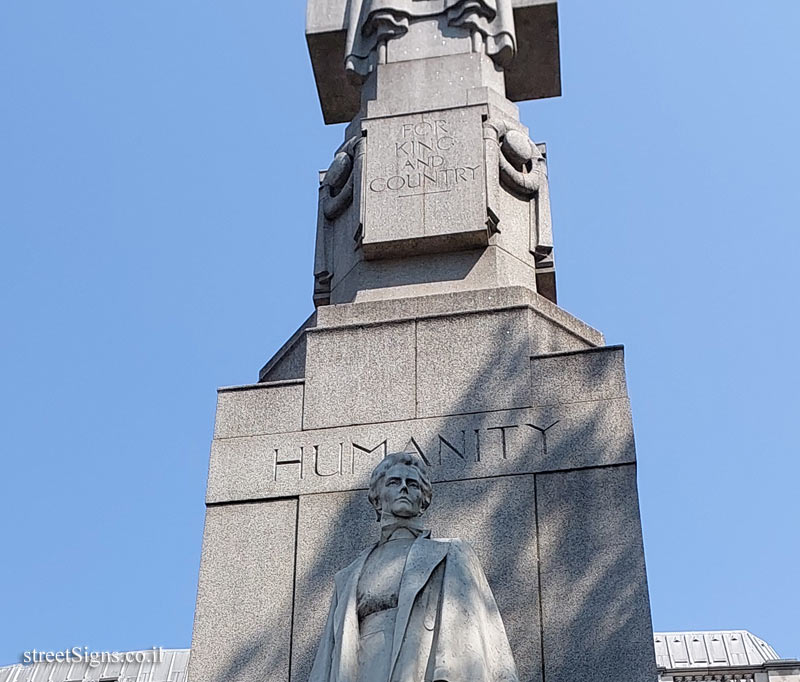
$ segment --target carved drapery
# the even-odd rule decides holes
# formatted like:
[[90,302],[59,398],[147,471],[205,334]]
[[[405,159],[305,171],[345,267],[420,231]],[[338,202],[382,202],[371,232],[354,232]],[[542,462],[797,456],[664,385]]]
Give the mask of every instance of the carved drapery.
[[444,15],[449,26],[468,29],[474,37],[480,36],[486,53],[501,67],[508,65],[516,52],[516,44],[512,0],[349,0],[345,66],[349,76],[358,82],[364,79],[371,71],[374,61],[372,57],[380,45],[393,38],[404,35],[412,21]]
[[316,305],[324,305],[330,301],[331,281],[334,273],[333,256],[333,231],[336,220],[342,216],[353,203],[356,192],[355,188],[360,180],[364,150],[364,137],[354,136],[346,141],[337,151],[332,162],[321,181],[319,190],[320,194],[314,273],[314,300]]

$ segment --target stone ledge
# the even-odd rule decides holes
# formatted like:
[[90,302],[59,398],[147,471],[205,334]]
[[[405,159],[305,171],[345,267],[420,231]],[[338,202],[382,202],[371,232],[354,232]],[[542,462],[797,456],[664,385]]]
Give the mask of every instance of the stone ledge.
[[395,321],[441,317],[458,314],[491,312],[507,309],[527,307],[586,341],[590,346],[603,346],[605,342],[603,334],[535,292],[520,286],[510,286],[405,298],[322,306],[318,309],[315,330],[352,326],[358,326]]
[[528,308],[585,341],[591,346],[602,346],[606,343],[603,334],[534,291],[518,286],[511,286],[414,297],[323,306],[317,310],[317,331],[328,328],[359,326],[404,320],[433,318],[460,314],[492,312],[517,308]]

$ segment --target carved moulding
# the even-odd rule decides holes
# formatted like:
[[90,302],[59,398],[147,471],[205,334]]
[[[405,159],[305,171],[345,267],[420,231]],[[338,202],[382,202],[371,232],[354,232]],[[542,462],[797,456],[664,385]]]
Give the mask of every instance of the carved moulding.
[[319,204],[314,272],[314,306],[327,305],[330,301],[331,283],[334,273],[334,262],[333,243],[335,224],[353,204],[360,185],[362,174],[364,150],[364,138],[359,135],[350,138],[338,149],[328,170],[322,174],[319,191]]
[[484,136],[487,167],[490,173],[496,167],[500,183],[504,190],[521,200],[536,203],[532,206],[529,249],[535,260],[537,289],[539,293],[556,303],[552,226],[546,158],[543,149],[534,143],[518,123],[497,117],[487,119],[484,123]]

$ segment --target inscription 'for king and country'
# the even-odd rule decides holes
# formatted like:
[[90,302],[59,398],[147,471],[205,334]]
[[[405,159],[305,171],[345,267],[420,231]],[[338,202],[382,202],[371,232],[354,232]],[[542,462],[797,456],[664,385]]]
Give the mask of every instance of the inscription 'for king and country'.
[[369,189],[374,193],[391,192],[400,192],[401,198],[439,192],[448,192],[458,185],[475,181],[478,177],[479,165],[455,165],[447,158],[457,146],[457,141],[451,130],[451,126],[445,118],[436,120],[402,124],[397,138],[394,143],[394,150],[397,170],[397,174],[372,179],[369,184]]

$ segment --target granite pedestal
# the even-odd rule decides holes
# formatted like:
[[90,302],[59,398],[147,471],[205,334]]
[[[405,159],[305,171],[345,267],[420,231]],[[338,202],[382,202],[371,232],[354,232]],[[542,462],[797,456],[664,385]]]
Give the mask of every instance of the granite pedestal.
[[[512,101],[560,94],[556,3],[548,0],[384,0],[310,0],[307,35],[324,116],[327,122],[350,121],[329,169],[320,174],[313,313],[263,367],[257,384],[220,389],[207,488],[207,510],[190,671],[190,682],[306,682],[328,610],[335,575],[378,536],[367,494],[370,473],[388,452],[413,452],[430,467],[435,499],[424,519],[436,537],[465,539],[474,547],[496,599],[522,682],[653,682],[656,673],[636,483],[636,458],[622,347],[604,345],[603,335],[557,306],[545,145],[533,142]],[[354,68],[361,80],[346,79],[345,66]]]

